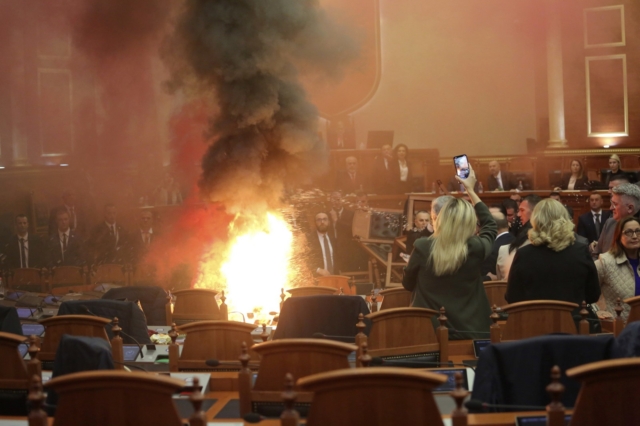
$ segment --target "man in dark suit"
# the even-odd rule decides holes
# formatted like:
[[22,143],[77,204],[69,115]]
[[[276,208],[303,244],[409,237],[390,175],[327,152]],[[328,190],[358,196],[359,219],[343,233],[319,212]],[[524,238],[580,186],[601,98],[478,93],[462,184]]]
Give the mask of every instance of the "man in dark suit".
[[104,221],[94,228],[89,239],[88,243],[91,253],[92,261],[97,264],[112,263],[125,263],[130,259],[131,253],[127,232],[116,222],[117,216],[117,212],[115,204],[107,204],[104,208]]
[[335,272],[339,272],[364,270],[367,265],[367,256],[354,239],[352,231],[353,225],[354,211],[344,208],[342,196],[341,192],[332,192],[330,200],[333,208],[329,211],[330,223],[329,233],[336,243],[337,251],[341,256],[337,260],[339,268]]
[[143,210],[140,214],[139,230],[131,235],[130,242],[131,246],[132,260],[133,263],[139,263],[148,252],[151,246],[155,243],[158,236],[157,229],[153,228],[154,220],[152,210]]
[[346,158],[345,162],[346,164],[346,170],[339,171],[336,177],[336,181],[333,189],[340,191],[344,194],[350,194],[360,190],[365,191],[368,189],[368,185],[362,173],[358,169],[358,161],[356,157],[351,156]]
[[80,238],[76,236],[70,228],[70,220],[69,215],[65,208],[57,212],[56,216],[57,228],[55,233],[51,235],[46,247],[46,263],[48,267],[63,266],[81,266],[85,264]]
[[494,160],[489,163],[489,169],[491,174],[488,179],[488,184],[487,186],[489,191],[499,190],[503,190],[508,191],[513,189],[517,189],[518,183],[512,174],[508,172],[501,171],[500,166],[498,162]]
[[74,191],[67,189],[62,193],[62,205],[58,206],[51,210],[49,221],[49,235],[52,236],[56,233],[58,228],[57,223],[57,212],[60,210],[66,210],[69,215],[71,231],[78,237],[86,237],[87,225],[87,217],[84,211],[78,207],[76,195]]
[[496,275],[496,264],[500,247],[504,245],[509,245],[515,238],[515,236],[509,232],[509,223],[505,215],[501,212],[496,210],[491,212],[498,228],[496,240],[494,241],[490,255],[486,258],[482,266],[483,281],[491,281],[491,277],[490,274],[495,277]]
[[320,212],[315,215],[315,228],[308,237],[309,249],[308,264],[310,271],[315,274],[323,276],[334,275],[337,270],[335,263],[338,259],[337,252],[337,247],[334,240],[329,231],[330,227],[330,221],[328,213]]
[[579,216],[578,220],[577,233],[587,239],[589,243],[594,241],[598,241],[603,225],[611,216],[611,210],[602,210],[603,201],[601,195],[596,193],[590,195],[589,200],[591,211]]
[[386,144],[381,147],[381,153],[374,160],[371,172],[371,181],[373,184],[373,190],[378,194],[388,194],[393,193],[396,184],[399,180],[400,176],[398,161],[394,158],[391,144]]
[[45,266],[44,251],[44,245],[40,239],[35,235],[29,233],[29,225],[27,216],[24,214],[18,214],[15,219],[16,234],[11,236],[4,250],[6,257],[5,264],[10,268],[40,268]]

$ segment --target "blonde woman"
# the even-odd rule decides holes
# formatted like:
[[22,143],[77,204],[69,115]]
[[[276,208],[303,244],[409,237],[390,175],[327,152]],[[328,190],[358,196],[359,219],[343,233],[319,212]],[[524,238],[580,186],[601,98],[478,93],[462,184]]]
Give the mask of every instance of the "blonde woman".
[[589,253],[587,245],[575,241],[574,226],[568,215],[566,208],[558,200],[546,199],[538,203],[532,212],[531,219],[532,229],[528,232],[530,244],[518,249],[509,273],[506,300],[510,303],[532,300],[558,300],[581,304],[584,300],[589,304],[597,302],[601,294],[596,267]]
[[[497,234],[497,226],[489,210],[474,191],[476,180],[474,170],[470,166],[470,174],[467,179],[455,178],[465,187],[473,206],[463,199],[455,198],[448,200],[441,209],[434,222],[434,234],[428,238],[422,238],[415,241],[413,253],[406,268],[403,283],[404,288],[413,292],[413,306],[437,310],[445,306],[451,339],[467,339],[488,338],[491,310],[484,288],[481,273],[483,262],[491,252],[493,242]],[[480,224],[480,230],[476,236],[476,223]],[[434,316],[433,322],[436,327],[437,322]]]
[[605,188],[607,188],[611,179],[615,176],[620,175],[624,176],[628,179],[630,183],[636,183],[636,177],[635,173],[630,173],[626,172],[621,169],[621,160],[617,154],[612,154],[609,159],[609,171],[601,175],[601,180],[603,183]]

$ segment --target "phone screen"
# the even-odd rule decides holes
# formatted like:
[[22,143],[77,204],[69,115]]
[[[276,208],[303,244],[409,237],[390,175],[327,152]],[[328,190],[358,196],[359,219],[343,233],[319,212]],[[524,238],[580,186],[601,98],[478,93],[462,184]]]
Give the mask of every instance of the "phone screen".
[[465,179],[469,176],[470,171],[469,168],[469,164],[467,156],[464,153],[463,155],[455,156],[454,159],[454,164],[456,169],[456,173],[460,178]]

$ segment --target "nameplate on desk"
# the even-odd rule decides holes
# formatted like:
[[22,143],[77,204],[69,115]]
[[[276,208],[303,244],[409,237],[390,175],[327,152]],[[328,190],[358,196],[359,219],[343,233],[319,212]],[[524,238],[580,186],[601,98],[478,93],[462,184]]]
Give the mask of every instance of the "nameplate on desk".
[[[515,416],[515,426],[546,426],[547,422],[547,418],[543,415],[544,416]],[[569,424],[572,415],[565,415],[565,425]]]
[[211,377],[211,373],[172,373],[168,374],[173,378],[185,381],[185,387],[189,387],[193,386],[193,378],[197,377],[199,381],[199,384],[202,388],[202,392],[205,393],[209,391],[209,381]]

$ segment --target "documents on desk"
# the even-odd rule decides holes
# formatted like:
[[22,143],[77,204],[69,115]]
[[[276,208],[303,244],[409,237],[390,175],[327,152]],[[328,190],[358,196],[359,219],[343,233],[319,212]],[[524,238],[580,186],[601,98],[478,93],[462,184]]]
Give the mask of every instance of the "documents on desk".
[[[198,378],[200,386],[202,386],[202,392],[205,393],[209,391],[209,381],[211,376],[210,373],[170,373],[170,377],[181,380],[185,380],[185,386],[193,386],[193,378],[196,377]],[[189,397],[182,395],[174,395],[174,398]]]

